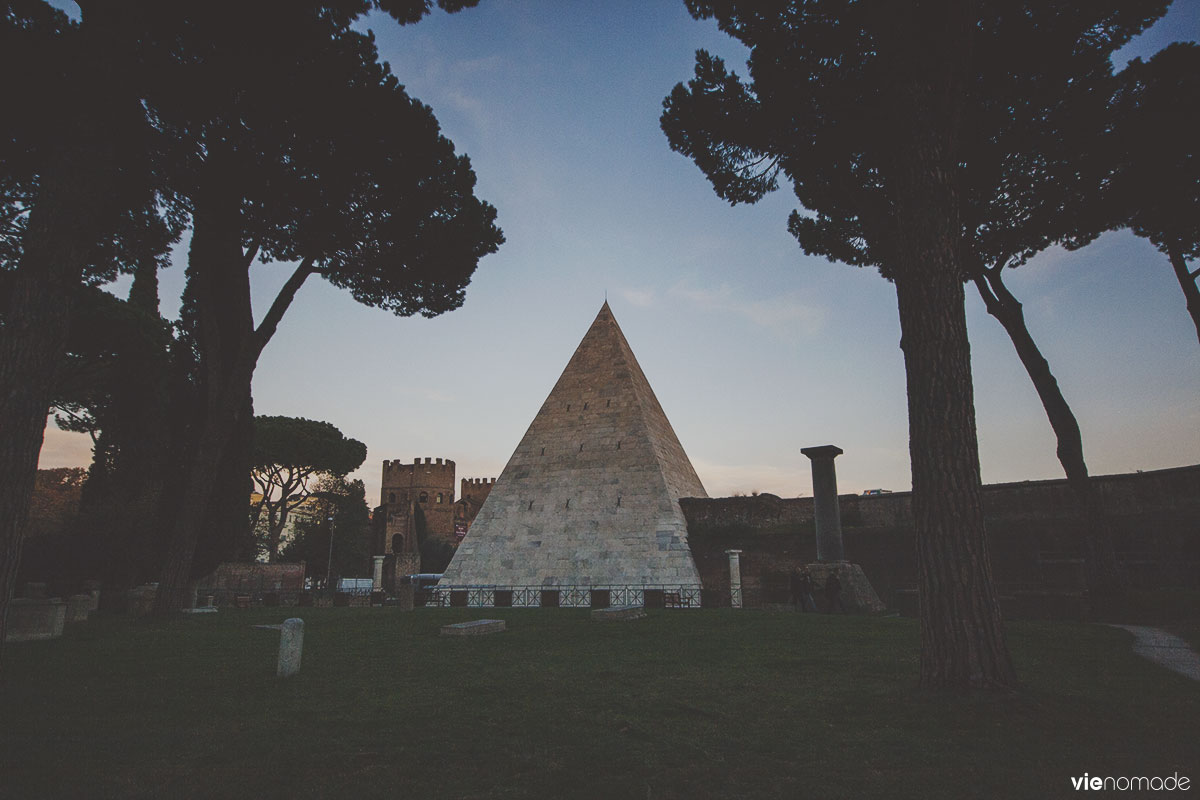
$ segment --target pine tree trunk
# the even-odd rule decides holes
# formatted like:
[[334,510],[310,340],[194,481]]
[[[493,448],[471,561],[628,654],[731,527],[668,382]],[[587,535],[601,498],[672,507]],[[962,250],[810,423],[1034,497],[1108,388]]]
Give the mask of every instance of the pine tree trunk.
[[186,319],[191,325],[199,357],[200,401],[191,428],[195,433],[189,444],[190,457],[183,479],[180,499],[168,528],[168,542],[159,582],[156,613],[167,614],[185,607],[190,599],[188,588],[197,546],[212,513],[213,495],[228,446],[249,393],[256,355],[246,364],[248,340],[253,336],[248,270],[241,245],[241,197],[232,187],[237,184],[222,161],[222,154],[212,148],[205,185],[194,201],[192,242],[189,253]]
[[159,586],[155,609],[156,613],[165,614],[187,607],[190,600],[189,584],[193,558],[207,516],[211,498],[227,437],[228,425],[222,425],[221,420],[214,415],[194,445],[193,455],[185,475],[181,500],[175,511],[175,516],[168,533],[168,544],[159,578]]
[[[164,615],[184,607],[190,598],[188,584],[193,574],[193,561],[202,538],[210,545],[206,565],[214,564],[223,549],[236,547],[237,531],[205,529],[230,517],[220,511],[226,501],[239,503],[240,520],[231,524],[249,532],[248,510],[251,490],[252,380],[258,358],[299,289],[312,270],[311,260],[301,263],[286,282],[257,329],[253,327],[249,278],[250,256],[242,251],[241,196],[231,188],[237,185],[236,176],[220,172],[220,163],[211,170],[212,184],[196,198],[187,292],[199,355],[203,400],[193,429],[200,432],[191,449],[193,455],[182,484],[182,498],[168,532],[168,548],[161,575],[155,612]],[[210,159],[218,163],[221,157],[210,147]],[[226,490],[232,485],[240,495],[234,499]]]
[[89,253],[115,216],[99,200],[104,186],[110,185],[111,165],[94,148],[82,144],[67,151],[41,176],[38,196],[30,213],[23,253],[13,277],[13,290],[0,339],[0,484],[0,652],[5,634],[9,603],[14,594],[33,487],[52,393],[63,359],[74,300]]
[[1196,277],[1189,272],[1182,249],[1177,242],[1167,247],[1167,254],[1181,288],[1185,296],[1187,309],[1197,330],[1198,339],[1200,339],[1200,286],[1197,286]]
[[896,286],[906,374],[921,623],[920,684],[926,688],[1012,689],[1016,682],[993,583],[984,526],[970,356],[965,317],[963,272],[957,256],[960,233],[957,144],[966,80],[972,13],[971,4],[948,1],[896,5],[890,28],[881,32],[881,57],[890,59],[895,140],[887,182],[894,193],[893,264],[890,272]]
[[[1012,688],[1016,684],[993,584],[983,520],[970,364],[961,281],[951,267],[941,277],[931,270],[924,274],[910,274],[896,280],[908,390],[910,443],[921,613],[921,686],[928,687]],[[949,252],[927,254],[929,264],[946,264]]]
[[43,178],[41,198],[31,213],[24,255],[15,274],[11,304],[4,314],[4,335],[0,339],[0,472],[0,649],[3,645],[9,602],[13,597],[40,449],[42,444],[52,389],[65,347],[73,294],[80,278],[84,259],[79,240],[65,233],[73,223],[72,203],[64,196],[70,194],[64,176]]
[[1057,440],[1057,455],[1066,475],[1075,500],[1079,517],[1082,522],[1086,550],[1085,571],[1089,594],[1096,608],[1101,609],[1123,593],[1124,585],[1116,557],[1112,528],[1104,511],[1103,500],[1088,473],[1078,423],[1051,370],[1026,325],[1021,304],[1004,285],[1001,272],[1003,264],[974,276],[974,280],[989,313],[1000,322],[1009,336],[1039,396]]
[[269,532],[268,547],[268,563],[276,563],[279,559],[279,551],[283,532],[285,528],[288,514],[287,504],[288,500],[286,496],[281,499],[281,507],[277,518],[272,520]]

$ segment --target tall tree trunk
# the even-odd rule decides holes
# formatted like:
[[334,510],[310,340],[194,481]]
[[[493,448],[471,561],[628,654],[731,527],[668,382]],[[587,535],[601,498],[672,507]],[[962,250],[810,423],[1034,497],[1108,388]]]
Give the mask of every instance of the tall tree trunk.
[[280,508],[277,515],[272,515],[269,531],[267,553],[269,563],[276,563],[279,559],[279,553],[283,532],[286,527],[288,513],[288,497],[284,496],[281,500]]
[[1197,278],[1200,274],[1200,269],[1194,272],[1190,272],[1183,254],[1183,249],[1178,242],[1168,245],[1166,251],[1178,281],[1185,296],[1187,309],[1197,330],[1198,339],[1200,339],[1200,288],[1197,284]]
[[993,583],[983,518],[970,356],[965,317],[963,275],[957,248],[960,232],[957,143],[966,80],[973,9],[970,3],[949,1],[897,4],[893,28],[883,32],[882,58],[890,58],[896,143],[888,183],[895,188],[894,269],[906,374],[921,624],[920,684],[926,688],[1011,689],[1017,684]]
[[[298,266],[279,293],[257,330],[253,328],[248,271],[255,254],[241,251],[240,196],[231,187],[238,185],[228,173],[221,174],[220,155],[209,149],[214,163],[210,186],[195,201],[188,291],[199,353],[202,400],[179,504],[168,530],[168,546],[159,583],[156,613],[165,614],[183,608],[190,599],[189,583],[193,575],[193,560],[203,537],[209,545],[232,539],[231,532],[206,527],[228,517],[218,511],[229,496],[223,487],[220,497],[213,498],[218,487],[239,486],[242,525],[249,527],[250,462],[245,440],[235,447],[236,457],[230,455],[230,447],[240,426],[252,425],[251,383],[257,360],[298,290],[313,269],[310,260]],[[245,470],[244,479],[221,474],[222,468]],[[205,557],[210,564],[219,548],[211,546]]]
[[1088,590],[1097,610],[1103,611],[1105,606],[1124,592],[1124,586],[1116,556],[1112,528],[1104,511],[1103,500],[1087,470],[1078,423],[1051,370],[1026,325],[1021,304],[1002,282],[1003,262],[991,268],[982,268],[972,277],[989,313],[1000,322],[1008,334],[1038,394],[1057,439],[1057,454],[1075,498],[1079,517],[1083,521],[1086,552],[1085,569]]
[[[38,195],[30,213],[21,259],[13,276],[11,303],[4,313],[3,334],[0,338],[0,475],[0,652],[3,644],[9,603],[14,594],[31,497],[51,398],[64,355],[75,295],[88,259],[97,242],[116,223],[116,213],[101,199],[113,181],[112,154],[99,139],[99,126],[91,131],[85,125],[73,131],[79,136],[40,177]],[[85,108],[80,110],[81,119],[99,119]]]
[[168,544],[160,577],[156,612],[165,613],[183,608],[191,597],[188,590],[197,544],[211,516],[213,495],[226,450],[249,395],[254,363],[244,364],[253,330],[248,269],[242,247],[241,197],[228,164],[228,155],[215,143],[210,149],[205,182],[194,201],[193,224],[185,302],[185,322],[191,325],[199,358],[200,401],[195,412],[180,500],[168,529]]
[[64,353],[74,291],[79,282],[89,242],[85,231],[75,227],[78,214],[89,215],[86,208],[80,208],[72,179],[78,169],[95,169],[77,159],[65,158],[58,171],[42,177],[40,196],[30,215],[23,257],[14,276],[11,304],[4,314],[4,335],[0,339],[0,478],[0,648],[4,640],[9,602],[13,597],[38,460],[55,380]]

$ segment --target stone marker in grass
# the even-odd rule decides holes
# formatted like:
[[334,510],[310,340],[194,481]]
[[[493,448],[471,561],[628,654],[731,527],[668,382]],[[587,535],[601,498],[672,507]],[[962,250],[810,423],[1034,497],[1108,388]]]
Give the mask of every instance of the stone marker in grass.
[[10,601],[5,641],[10,642],[53,639],[62,637],[68,604],[60,598],[15,598]]
[[280,630],[280,644],[277,665],[277,677],[289,677],[297,673],[300,669],[303,646],[304,621],[299,618],[291,618],[286,620],[280,625],[254,625],[255,628],[274,630]]
[[69,596],[67,601],[66,622],[82,622],[87,621],[92,607],[92,596],[89,594],[78,594]]
[[481,635],[505,631],[505,620],[481,619],[442,626],[440,630],[440,636],[468,636]]
[[627,621],[645,618],[646,616],[644,608],[640,606],[619,606],[617,607],[603,608],[593,609],[590,613],[591,619],[595,621]]

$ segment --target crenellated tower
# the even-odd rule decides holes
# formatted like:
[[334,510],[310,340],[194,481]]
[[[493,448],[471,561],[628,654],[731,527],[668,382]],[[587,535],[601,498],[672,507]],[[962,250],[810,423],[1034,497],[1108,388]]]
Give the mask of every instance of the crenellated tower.
[[489,495],[496,482],[496,478],[462,478],[460,486],[460,498],[454,505],[454,536],[459,541],[463,539],[483,504]]
[[454,541],[455,462],[448,459],[426,457],[407,463],[397,460],[383,462],[381,504],[386,507],[387,520],[384,554],[417,553],[416,518],[418,508],[424,517],[428,533]]

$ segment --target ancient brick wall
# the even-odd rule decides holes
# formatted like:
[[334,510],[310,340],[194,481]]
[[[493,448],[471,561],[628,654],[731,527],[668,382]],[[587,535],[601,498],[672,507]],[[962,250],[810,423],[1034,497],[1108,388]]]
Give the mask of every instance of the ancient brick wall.
[[[816,559],[812,498],[781,499],[771,494],[752,497],[680,500],[688,522],[690,544],[705,587],[729,590],[727,549],[739,549],[746,605],[769,602],[771,593],[786,592],[786,574],[796,566]],[[1096,481],[1116,537],[1118,556],[1135,586],[1200,586],[1200,465],[1149,472],[1097,477]],[[1083,538],[1065,479],[987,485],[982,491],[993,571],[1001,587],[1082,588]],[[862,566],[884,602],[891,602],[893,592],[917,582],[910,492],[871,496],[841,495],[839,501],[846,557]]]

